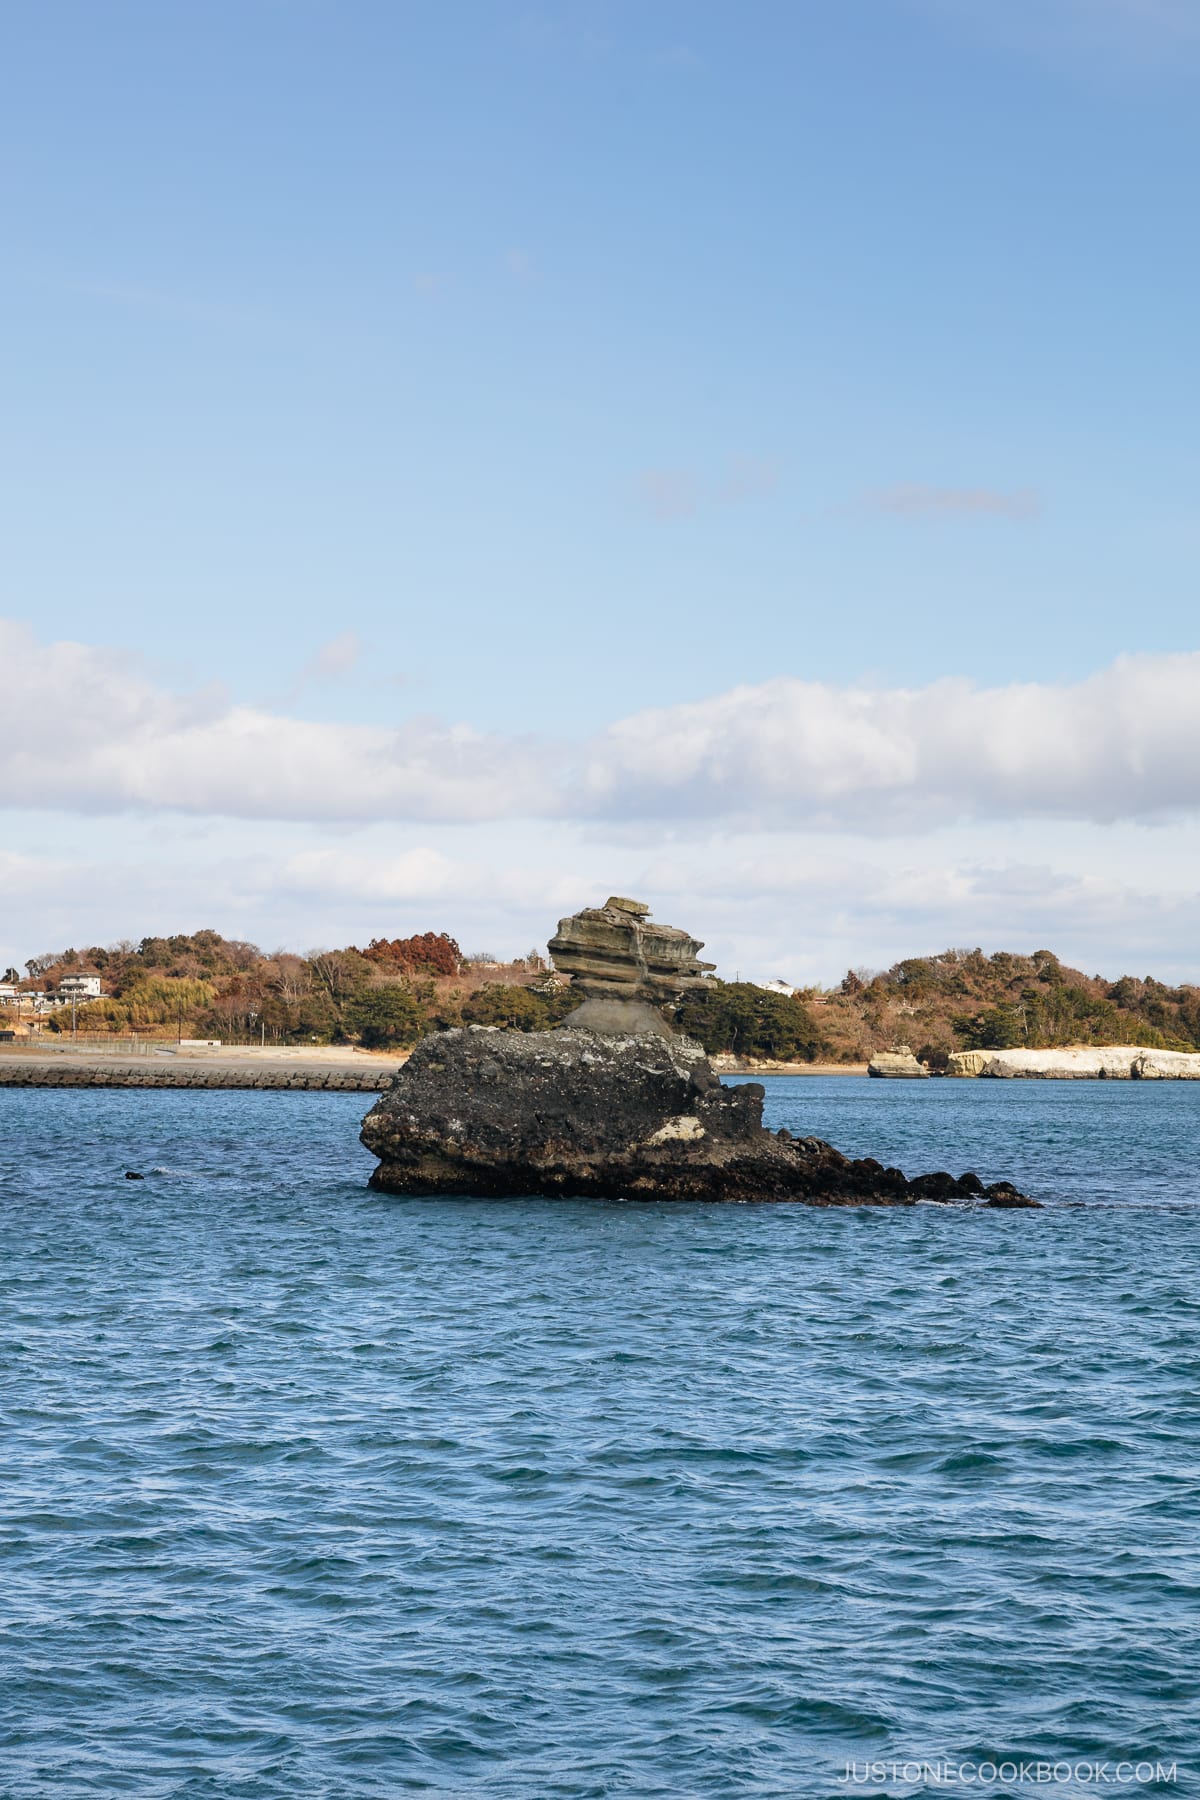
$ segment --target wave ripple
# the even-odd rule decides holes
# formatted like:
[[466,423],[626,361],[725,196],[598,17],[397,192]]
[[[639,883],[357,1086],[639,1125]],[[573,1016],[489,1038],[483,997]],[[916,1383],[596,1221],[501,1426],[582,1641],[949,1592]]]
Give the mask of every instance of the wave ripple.
[[774,1120],[900,1164],[1010,1176],[1051,1203],[1043,1213],[397,1200],[369,1195],[355,1133],[362,1097],[324,1094],[0,1090],[0,1224],[6,1280],[0,1339],[4,1479],[0,1495],[0,1792],[17,1800],[87,1796],[204,1797],[654,1796],[826,1797],[853,1760],[1177,1758],[1180,1793],[1194,1791],[1200,1633],[1200,1399],[1196,1394],[1200,1219],[1193,1154],[1200,1094],[1154,1087],[921,1084],[792,1081],[771,1086]]

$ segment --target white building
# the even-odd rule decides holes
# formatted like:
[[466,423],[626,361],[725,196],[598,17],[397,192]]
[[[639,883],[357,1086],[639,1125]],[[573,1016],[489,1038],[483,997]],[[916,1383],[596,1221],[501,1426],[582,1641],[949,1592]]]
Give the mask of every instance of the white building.
[[68,975],[61,977],[57,990],[62,1001],[69,1003],[73,1000],[81,1002],[101,997],[102,993],[101,978],[97,975]]

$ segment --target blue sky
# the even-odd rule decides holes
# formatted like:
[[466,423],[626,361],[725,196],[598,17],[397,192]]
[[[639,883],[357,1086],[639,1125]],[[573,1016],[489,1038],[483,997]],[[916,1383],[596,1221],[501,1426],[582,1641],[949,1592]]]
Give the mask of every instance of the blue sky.
[[[1117,973],[1128,961],[1197,979],[1193,824],[1200,802],[1194,579],[1199,548],[1194,183],[1200,139],[1200,15],[1188,0],[876,0],[423,6],[380,0],[47,1],[6,13],[0,163],[7,273],[0,290],[7,701],[1,954],[200,924],[293,946],[432,925],[514,951],[547,934],[559,909],[630,887],[744,969],[814,979],[959,941],[1056,950]],[[856,778],[831,786],[824,751],[832,733]],[[1041,793],[1038,754],[1075,774]],[[812,718],[828,722],[807,760],[795,751]],[[940,681],[994,696],[950,703]],[[874,729],[887,778],[871,780]]]

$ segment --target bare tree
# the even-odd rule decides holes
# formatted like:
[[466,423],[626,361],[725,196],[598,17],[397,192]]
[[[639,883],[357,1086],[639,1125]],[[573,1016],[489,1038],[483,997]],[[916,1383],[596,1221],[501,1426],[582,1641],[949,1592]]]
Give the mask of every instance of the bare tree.
[[290,1005],[296,1003],[312,991],[312,972],[309,965],[298,955],[282,951],[276,953],[270,964],[270,977],[280,999]]
[[320,987],[324,989],[332,1003],[337,1006],[353,987],[355,970],[354,961],[344,950],[323,950],[310,953],[309,965]]

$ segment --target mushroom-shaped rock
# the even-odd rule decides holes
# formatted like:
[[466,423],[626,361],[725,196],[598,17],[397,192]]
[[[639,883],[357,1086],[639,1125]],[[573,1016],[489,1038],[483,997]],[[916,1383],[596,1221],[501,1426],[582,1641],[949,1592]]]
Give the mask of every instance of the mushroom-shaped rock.
[[610,896],[602,907],[587,908],[561,921],[548,947],[555,969],[570,977],[583,1002],[566,1020],[570,1028],[618,1036],[652,1033],[670,1037],[671,1030],[659,1009],[701,982],[714,965],[697,960],[703,945],[681,929],[650,922],[646,904],[620,896]]

